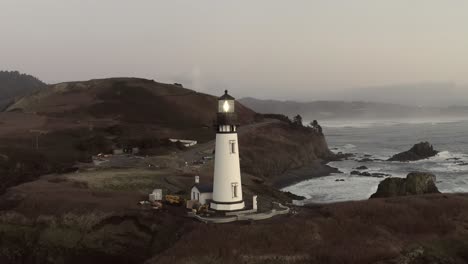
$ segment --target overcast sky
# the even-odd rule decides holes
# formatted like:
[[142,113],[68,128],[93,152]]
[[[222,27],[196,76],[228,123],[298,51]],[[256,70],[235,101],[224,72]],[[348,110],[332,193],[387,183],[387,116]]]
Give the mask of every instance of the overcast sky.
[[362,87],[392,85],[401,83],[444,82],[468,83],[468,0],[369,0],[241,1],[214,1],[99,0],[0,0],[0,69],[17,70],[35,75],[48,83],[118,76],[142,77],[167,82],[181,82],[186,86],[197,90],[216,94],[226,88],[231,89],[235,95],[308,100],[330,97],[338,91]]

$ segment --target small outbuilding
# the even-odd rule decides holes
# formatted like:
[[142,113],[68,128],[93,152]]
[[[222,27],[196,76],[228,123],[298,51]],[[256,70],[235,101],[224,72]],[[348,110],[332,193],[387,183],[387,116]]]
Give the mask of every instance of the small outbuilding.
[[169,139],[170,142],[175,143],[179,142],[183,144],[186,147],[191,147],[196,145],[197,143],[197,141],[195,140],[176,139]]
[[191,200],[195,200],[199,201],[201,205],[207,204],[212,200],[213,196],[213,185],[208,185],[196,184],[192,186],[191,191]]
[[163,200],[162,195],[162,189],[154,189],[152,193],[150,194],[149,195],[149,200],[150,202],[161,201]]

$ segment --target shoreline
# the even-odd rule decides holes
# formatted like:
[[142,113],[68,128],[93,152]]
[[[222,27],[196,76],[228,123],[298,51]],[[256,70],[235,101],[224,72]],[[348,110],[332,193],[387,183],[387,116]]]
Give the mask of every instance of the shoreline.
[[333,173],[343,173],[339,169],[326,165],[332,161],[320,160],[316,160],[310,164],[296,169],[290,170],[276,177],[272,182],[273,187],[281,191],[281,190],[285,188],[304,181],[314,178],[329,176]]

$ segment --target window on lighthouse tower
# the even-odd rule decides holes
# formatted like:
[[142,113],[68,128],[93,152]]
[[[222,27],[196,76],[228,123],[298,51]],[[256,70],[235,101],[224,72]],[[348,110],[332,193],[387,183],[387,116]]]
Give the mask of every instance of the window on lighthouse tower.
[[236,152],[236,141],[234,140],[230,140],[229,143],[230,154],[235,154]]
[[238,183],[233,183],[231,184],[232,188],[232,198],[237,198],[238,196]]

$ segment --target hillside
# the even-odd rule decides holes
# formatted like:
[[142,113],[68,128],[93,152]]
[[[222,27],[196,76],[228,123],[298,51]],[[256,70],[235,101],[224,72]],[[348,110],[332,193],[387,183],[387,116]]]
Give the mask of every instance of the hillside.
[[[139,208],[127,201],[128,197],[138,200],[139,196],[122,192],[118,195],[109,192],[97,191],[90,192],[86,189],[75,187],[70,183],[63,189],[64,184],[50,178],[41,184],[55,186],[52,190],[63,195],[69,193],[66,203],[48,198],[49,210],[45,210],[41,204],[30,200],[28,204],[23,203],[13,211],[0,213],[0,263],[148,263],[240,263],[252,264],[259,263],[294,263],[349,264],[377,263],[388,264],[405,263],[410,264],[433,263],[461,264],[467,261],[468,239],[467,222],[468,199],[467,195],[445,194],[389,198],[333,204],[313,205],[301,208],[296,207],[291,215],[251,223],[245,222],[225,224],[206,224],[195,221],[184,216],[184,208],[170,207],[165,212],[153,212]],[[98,195],[108,206],[99,206],[100,210],[84,212],[72,211],[67,200],[73,200],[74,205],[81,205],[92,209],[98,206],[92,202]],[[30,212],[34,211],[44,212],[41,216]],[[45,194],[36,192],[34,198]],[[81,192],[87,195],[74,197]],[[31,185],[22,188],[31,190]],[[54,211],[50,205],[60,209]]]
[[46,88],[46,84],[34,77],[26,74],[22,74],[17,71],[0,71],[0,109],[4,109],[6,106],[10,104],[17,98],[27,95],[32,92],[37,91],[41,89]]
[[[217,97],[201,93],[176,85],[160,83],[150,80],[131,78],[114,78],[77,82],[62,83],[54,85],[18,100],[7,108],[0,116],[3,125],[0,129],[0,138],[31,138],[31,131],[44,132],[42,136],[47,142],[47,138],[53,136],[56,144],[63,140],[71,140],[78,144],[76,140],[80,137],[100,137],[105,144],[104,148],[94,148],[93,151],[106,151],[113,146],[125,145],[134,140],[158,140],[168,138],[178,138],[191,139],[203,142],[214,138],[214,132],[212,127],[216,114],[214,110],[217,106]],[[239,104],[237,108],[241,124],[253,123],[255,117],[255,112]]]
[[[110,153],[114,148],[138,147],[146,154],[164,154],[175,149],[166,143],[167,138],[193,139],[201,143],[214,139],[215,134],[212,127],[217,107],[217,97],[201,93],[176,85],[159,83],[151,80],[132,78],[113,78],[78,82],[62,83],[50,86],[18,100],[5,111],[0,113],[0,153],[10,153],[13,158],[3,161],[8,167],[15,167],[17,162],[25,162],[24,171],[21,177],[15,176],[20,172],[7,169],[1,176],[0,193],[7,187],[47,173],[65,170],[73,166],[77,162],[90,162],[91,156],[100,153]],[[241,124],[247,124],[254,122],[256,113],[238,103],[237,110]],[[42,160],[43,166],[30,166],[30,155],[39,157],[32,160]],[[27,155],[19,153],[32,153]]]
[[[296,208],[296,213],[284,218],[279,218],[248,224],[207,225],[195,223],[191,226],[190,233],[184,236],[168,249],[154,256],[147,264],[174,263],[240,263],[252,264],[257,263],[307,263],[330,264],[424,264],[428,263],[461,264],[468,262],[468,231],[466,226],[468,203],[468,197],[464,195],[424,195],[332,204],[312,205],[302,208]],[[194,241],[203,241],[203,243],[194,243]]]
[[[211,147],[215,136],[213,125],[215,119],[217,106],[217,96],[208,95],[184,88],[179,85],[165,84],[149,80],[133,78],[114,78],[56,84],[18,100],[4,112],[0,113],[0,153],[8,153],[5,168],[15,167],[18,162],[23,162],[21,177],[17,177],[18,171],[8,169],[0,176],[4,184],[0,185],[0,193],[8,187],[34,178],[46,173],[66,171],[78,162],[90,162],[91,156],[100,153],[111,153],[114,148],[139,147],[143,155],[162,155],[183,151],[175,146],[167,143],[167,138],[192,139]],[[272,178],[280,176],[288,170],[304,166],[314,161],[327,159],[333,155],[329,150],[324,136],[313,133],[306,128],[300,129],[291,127],[287,122],[276,120],[263,120],[270,125],[262,127],[251,125],[262,120],[261,116],[237,102],[236,109],[241,125],[241,141],[244,149],[241,153],[243,169],[270,183]],[[192,161],[201,158],[200,153],[181,154],[186,161]],[[33,160],[42,160],[37,165]],[[211,171],[205,177],[210,177]]]
[[[217,107],[217,97],[200,93],[175,85],[163,84],[141,79],[118,78],[58,84],[19,100],[0,115],[3,126],[0,130],[0,222],[0,263],[82,263],[87,262],[140,263],[169,249],[200,224],[185,217],[185,208],[168,206],[162,211],[156,211],[137,205],[154,188],[161,188],[166,193],[177,194],[187,198],[196,174],[203,183],[212,182],[214,162],[203,158],[213,154],[215,133],[212,126]],[[237,103],[236,110],[240,117],[239,140],[244,198],[248,204],[254,195],[259,195],[259,210],[270,210],[274,200],[285,203],[296,197],[275,188],[275,183],[288,171],[335,156],[328,148],[324,135],[313,129],[285,120],[265,117]],[[142,152],[137,156],[115,155],[101,164],[92,163],[89,156],[123,146],[139,146]],[[165,142],[164,138],[170,136],[199,140],[199,145],[187,148]],[[41,143],[31,145],[34,141],[36,134]]]
[[252,98],[243,98],[238,101],[259,113],[267,113],[284,114],[289,116],[293,116],[298,114],[302,115],[305,120],[357,119],[365,120],[386,119],[401,119],[424,118],[464,118],[468,113],[468,108],[463,106],[441,107],[420,107],[417,105],[405,105],[386,103],[381,103],[358,101],[324,101],[302,102],[289,101],[263,100]]
[[[113,78],[78,82],[60,83],[21,99],[14,104],[8,107],[7,111],[20,111],[26,113],[32,113],[43,116],[59,118],[90,120],[102,119],[116,121],[122,123],[139,124],[137,123],[156,124],[171,128],[183,128],[201,126],[211,126],[215,116],[212,109],[216,109],[216,96],[199,93],[176,85],[160,83],[150,80],[131,78]],[[238,104],[238,112],[242,122],[247,123],[253,120],[254,112]]]

